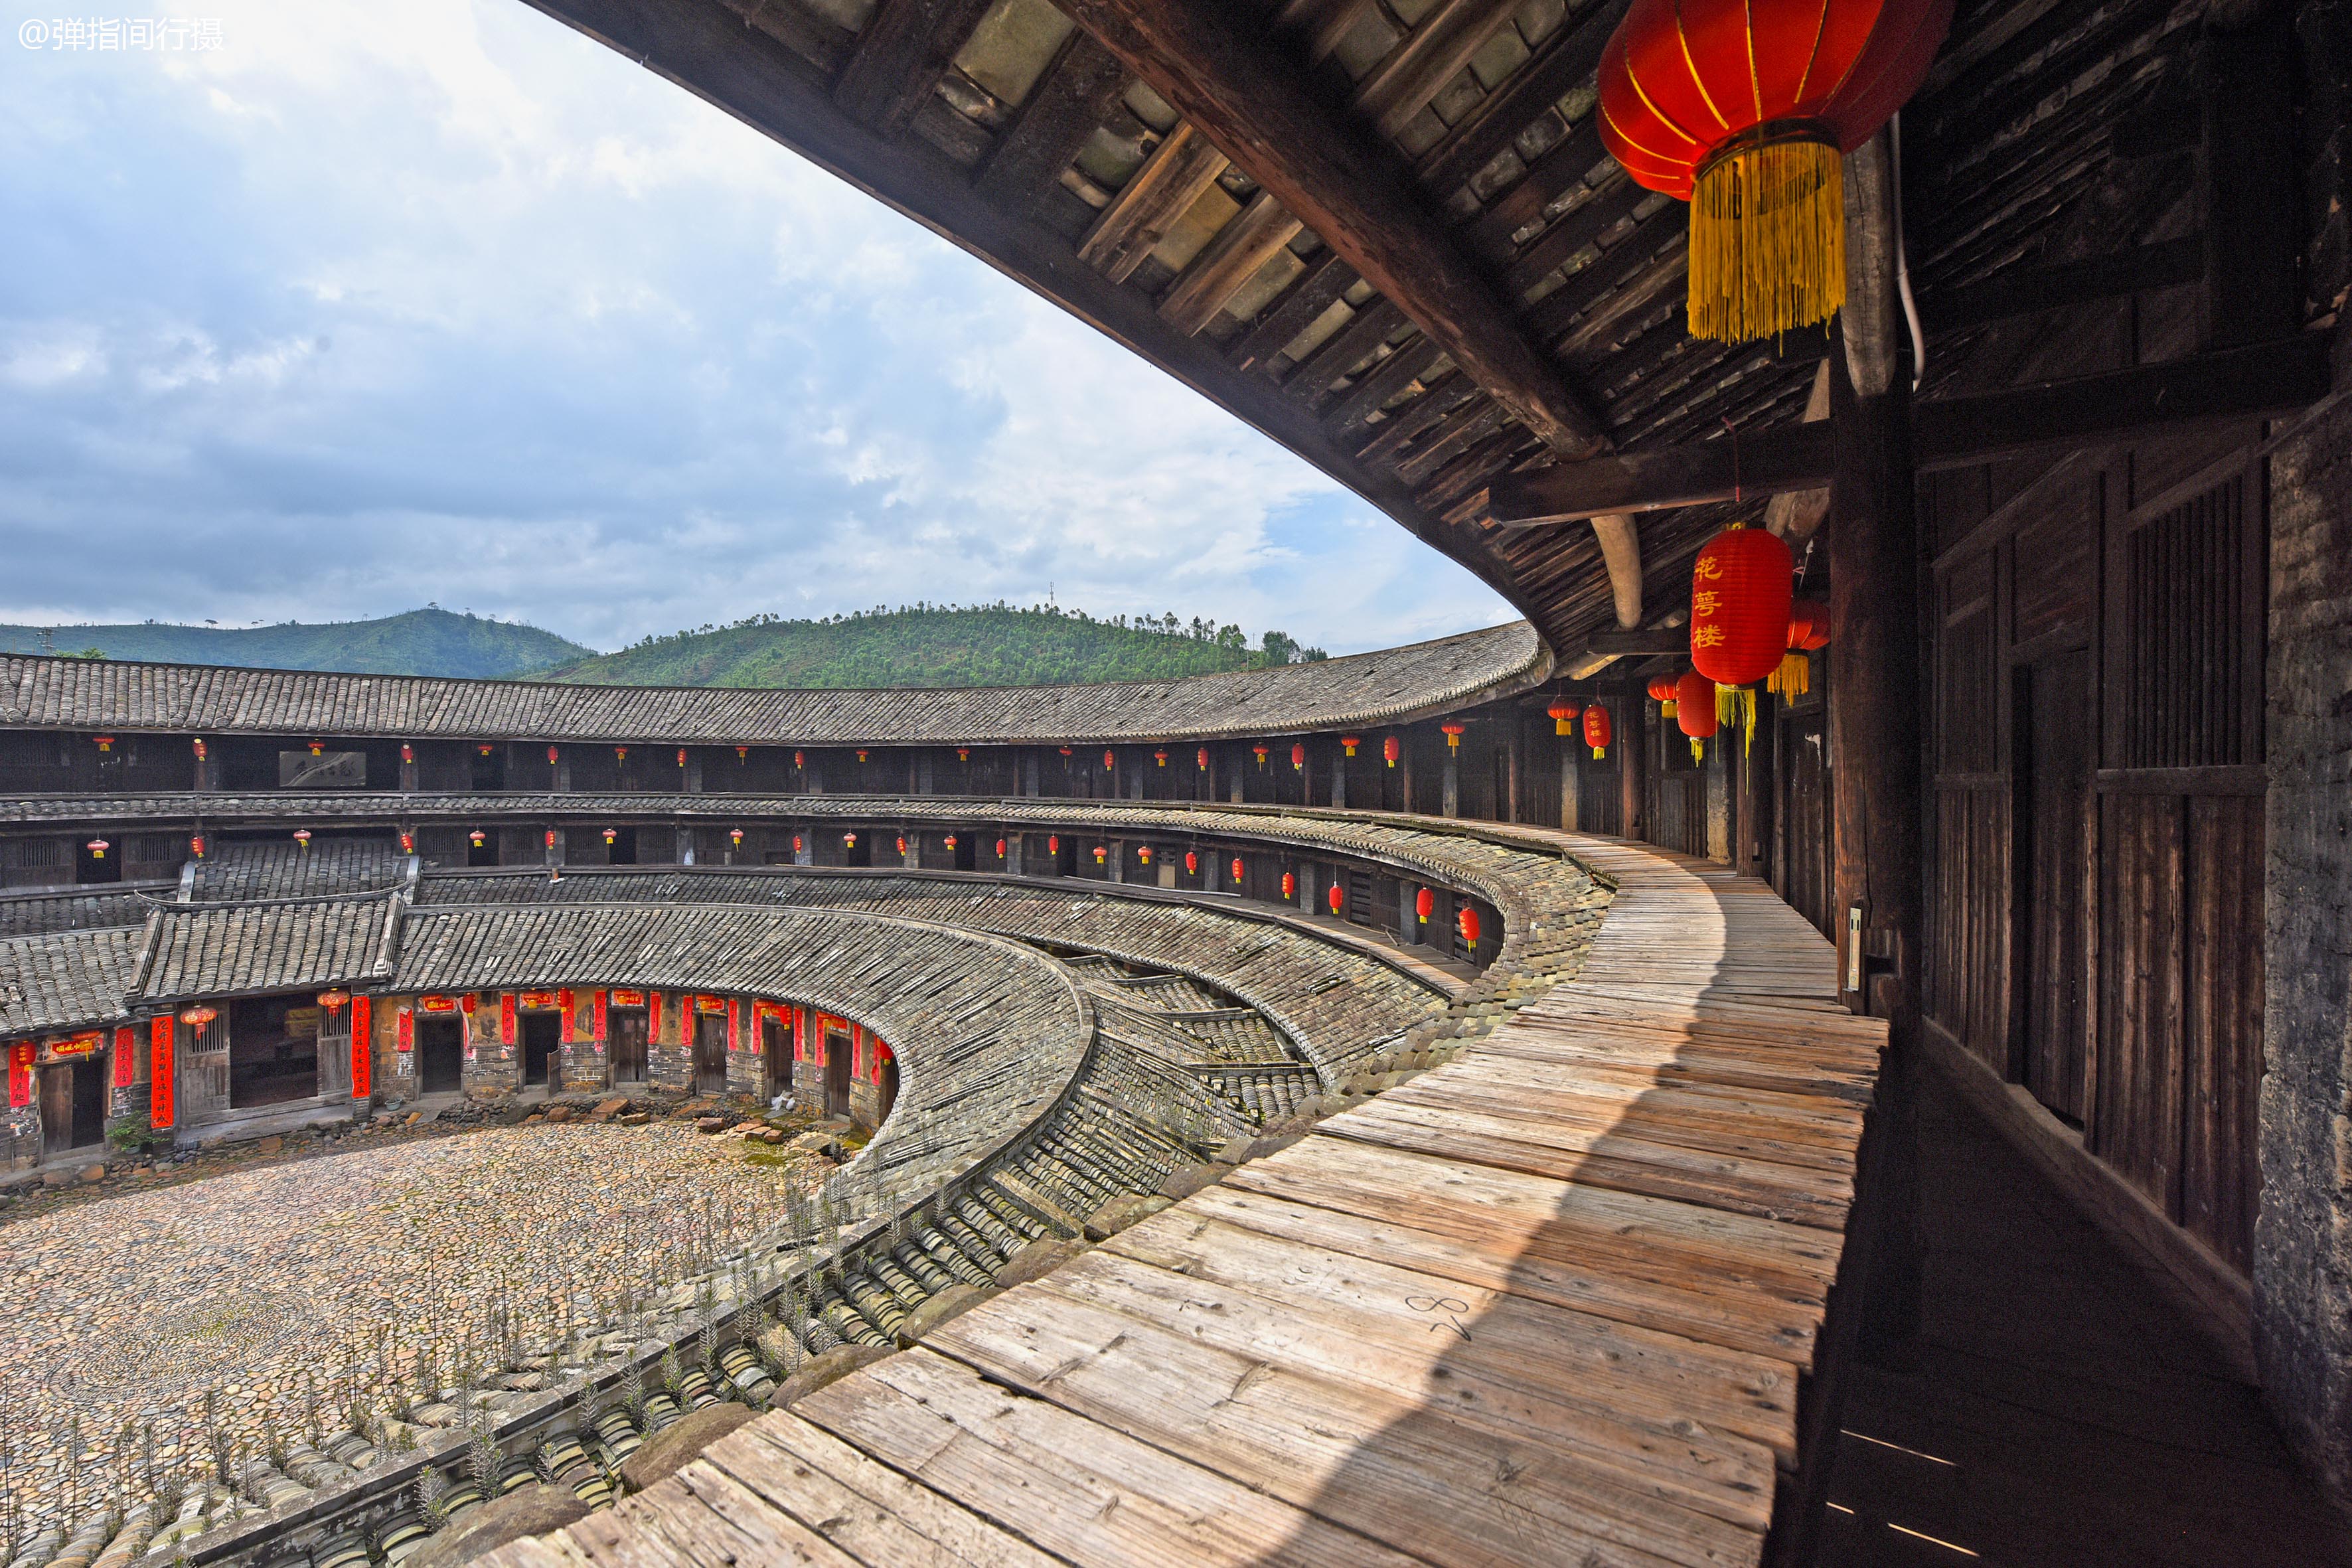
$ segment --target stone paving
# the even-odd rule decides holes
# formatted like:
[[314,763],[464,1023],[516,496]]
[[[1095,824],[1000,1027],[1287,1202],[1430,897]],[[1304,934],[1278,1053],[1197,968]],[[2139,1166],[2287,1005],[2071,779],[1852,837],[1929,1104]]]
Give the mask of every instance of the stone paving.
[[625,1308],[625,1293],[648,1294],[777,1218],[790,1167],[733,1137],[702,1137],[688,1121],[657,1121],[645,1127],[545,1125],[496,1127],[255,1168],[27,1216],[5,1226],[18,1284],[0,1331],[0,1480],[12,1492],[19,1527],[105,1507],[118,1484],[140,1496],[151,1441],[154,1470],[193,1484],[210,1475],[218,1445],[205,1415],[247,1456],[303,1439],[314,1408],[327,1429],[343,1426],[355,1397],[383,1412],[391,1397],[380,1367],[389,1359],[413,1392],[491,1369],[509,1331],[537,1348]]

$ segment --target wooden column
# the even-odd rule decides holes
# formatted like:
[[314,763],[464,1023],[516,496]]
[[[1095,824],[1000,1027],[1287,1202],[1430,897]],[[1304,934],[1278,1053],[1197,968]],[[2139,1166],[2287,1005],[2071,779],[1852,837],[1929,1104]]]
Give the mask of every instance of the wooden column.
[[1441,814],[1449,817],[1459,816],[1460,811],[1459,750],[1450,745],[1445,752],[1442,782]]
[[1622,797],[1622,830],[1626,837],[1645,839],[1643,771],[1647,751],[1646,704],[1621,702],[1610,705],[1615,732],[1613,745],[1619,753]]
[[1922,943],[1920,560],[1911,455],[1908,376],[1896,348],[1901,319],[1893,300],[1892,184],[1884,133],[1847,160],[1851,303],[1832,353],[1831,414],[1835,454],[1827,527],[1832,627],[1828,721],[1834,804],[1833,880],[1842,997],[1852,1010],[1888,1018],[1891,1040],[1877,1105],[1886,1150],[1876,1262],[1866,1293],[1865,1331],[1883,1352],[1910,1340],[1918,1309],[1917,1188],[1915,1078]]
[[1498,814],[1505,822],[1515,823],[1521,821],[1521,772],[1524,732],[1524,717],[1515,713],[1511,728],[1505,740],[1507,750],[1507,802],[1501,803]]
[[1561,738],[1559,773],[1560,801],[1560,826],[1563,831],[1579,831],[1579,796],[1576,736]]

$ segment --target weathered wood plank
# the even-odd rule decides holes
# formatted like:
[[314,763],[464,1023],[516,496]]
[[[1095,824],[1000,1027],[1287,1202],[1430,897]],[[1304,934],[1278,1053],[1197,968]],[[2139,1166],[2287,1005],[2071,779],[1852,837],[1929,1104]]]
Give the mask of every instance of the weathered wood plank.
[[1125,281],[1160,243],[1172,226],[1227,166],[1227,160],[1189,123],[1179,123],[1097,217],[1078,247],[1079,258],[1116,281]]
[[1012,204],[1025,210],[1034,206],[1071,164],[1131,79],[1118,60],[1084,30],[1075,30],[1004,132],[973,182],[976,193],[988,199]]
[[1187,336],[1205,327],[1234,293],[1301,231],[1299,221],[1283,210],[1269,194],[1261,191],[1214,237],[1161,296],[1158,308],[1161,319]]
[[988,0],[883,0],[835,78],[833,100],[849,116],[889,136],[903,131],[937,88],[954,54],[962,47],[987,7]]

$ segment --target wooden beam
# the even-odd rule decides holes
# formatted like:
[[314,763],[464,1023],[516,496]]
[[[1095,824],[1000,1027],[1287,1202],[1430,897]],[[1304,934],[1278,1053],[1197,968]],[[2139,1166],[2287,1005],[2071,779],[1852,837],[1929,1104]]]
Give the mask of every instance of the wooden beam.
[[1442,0],[1357,83],[1352,107],[1385,137],[1394,138],[1510,17],[1519,0]]
[[1227,159],[1192,123],[1179,122],[1099,215],[1077,247],[1078,258],[1119,283],[1129,278],[1227,166]]
[[[2309,331],[2294,337],[2125,370],[1916,405],[1911,412],[1914,459],[1920,471],[1945,469],[2015,457],[2116,443],[2188,426],[2292,412],[2328,392],[2328,335]],[[1497,479],[1488,489],[1490,515],[1500,528],[1529,527],[1579,521],[1609,512],[1639,511],[1820,489],[1832,479],[1834,441],[1825,423],[1797,425],[1734,438],[1724,437],[1680,447],[1619,454]]]
[[1615,658],[1666,656],[1686,654],[1690,647],[1690,636],[1686,627],[1666,627],[1655,629],[1623,629],[1596,632],[1588,638],[1590,653]]
[[1327,251],[1303,272],[1228,352],[1229,362],[1238,370],[1260,369],[1359,281],[1358,276],[1343,258]]
[[1198,332],[1257,271],[1300,232],[1301,224],[1262,190],[1198,254],[1160,298],[1158,313],[1175,330],[1187,335]]
[[1930,294],[1920,301],[1921,315],[1929,332],[1941,333],[2035,312],[2198,281],[2205,275],[2204,238],[2200,235],[2153,244],[2069,264],[2036,268],[2003,270],[1982,281]]
[[1629,632],[1640,626],[1643,607],[1643,572],[1637,523],[1632,514],[1608,513],[1591,520],[1612,590],[1613,606],[1619,628]]
[[1417,178],[1434,194],[1444,197],[1476,174],[1554,102],[1594,76],[1601,55],[1626,9],[1630,0],[1606,0],[1569,21],[1541,51],[1455,124],[1447,135],[1423,153],[1415,170]]
[[1088,34],[1076,29],[1019,110],[974,182],[974,188],[984,196],[1030,210],[1071,164],[1131,79],[1122,64]]
[[922,103],[933,93],[956,52],[963,47],[986,8],[988,0],[883,0],[834,82],[833,99],[849,116],[889,136],[905,130]]
[[1072,0],[1065,8],[1290,212],[1297,216],[1549,447],[1573,457],[1591,456],[1607,446],[1601,425],[1570,393],[1558,368],[1522,334],[1494,287],[1456,249],[1381,146],[1367,146],[1318,99],[1297,70],[1219,10],[1192,0]]

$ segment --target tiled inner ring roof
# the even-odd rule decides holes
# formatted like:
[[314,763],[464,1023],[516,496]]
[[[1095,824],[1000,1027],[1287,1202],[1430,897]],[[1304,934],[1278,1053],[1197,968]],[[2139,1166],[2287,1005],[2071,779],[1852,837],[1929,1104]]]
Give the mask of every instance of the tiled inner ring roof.
[[1400,721],[1520,689],[1545,679],[1551,662],[1528,623],[1519,622],[1437,640],[1317,662],[1162,681],[1029,687],[833,690],[632,687],[326,673],[7,656],[0,658],[0,728],[423,738],[569,740],[642,743],[850,745],[1092,742],[1286,733]]

